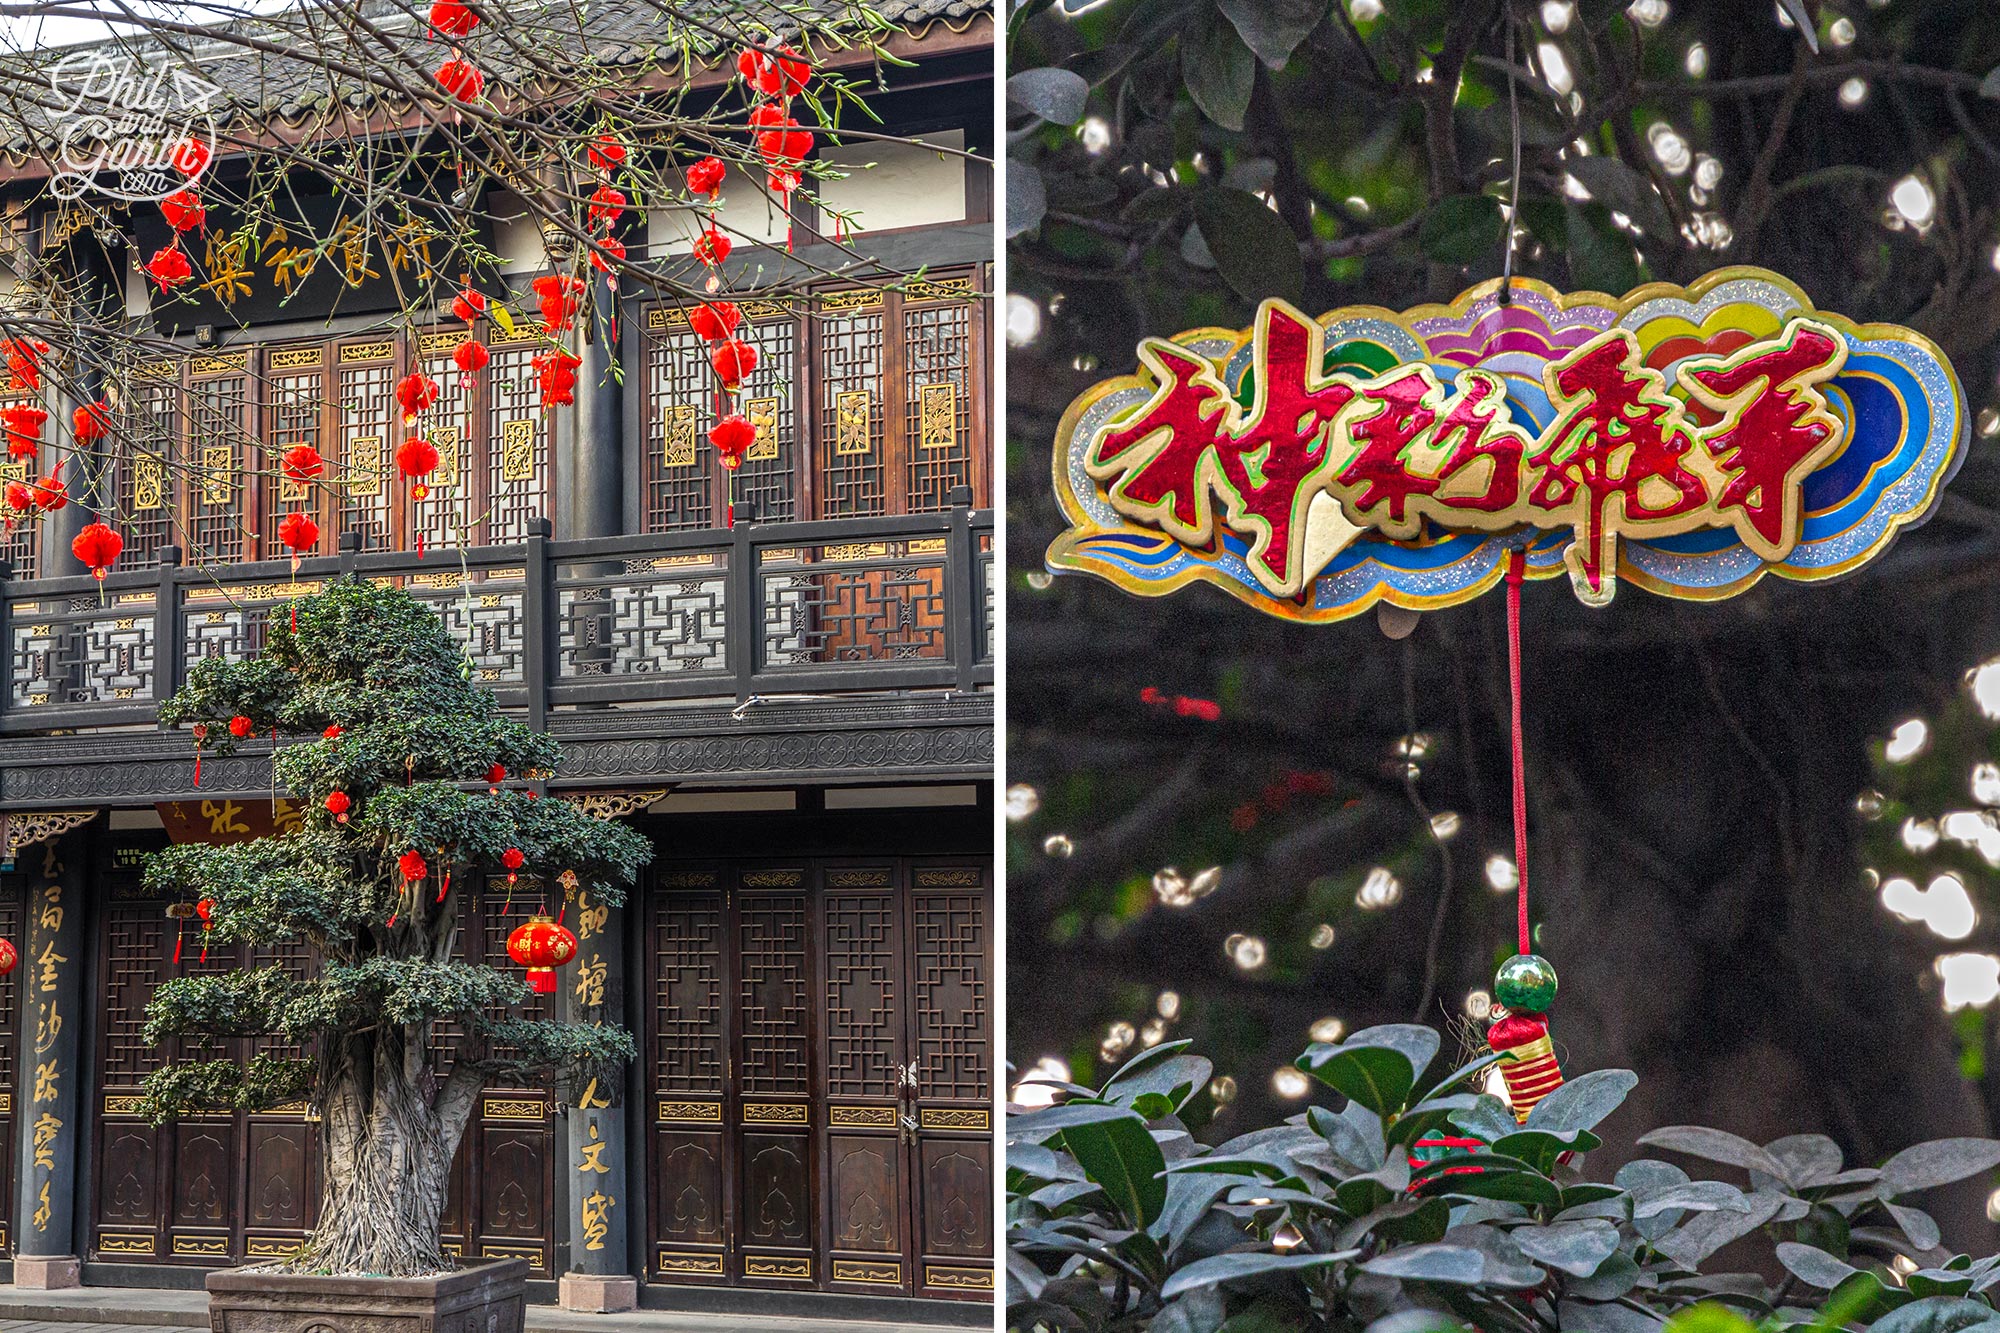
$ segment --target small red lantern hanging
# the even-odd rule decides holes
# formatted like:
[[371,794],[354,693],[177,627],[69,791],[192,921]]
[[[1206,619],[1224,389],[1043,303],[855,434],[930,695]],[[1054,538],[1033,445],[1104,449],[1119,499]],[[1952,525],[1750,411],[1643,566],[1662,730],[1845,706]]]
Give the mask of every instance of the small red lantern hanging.
[[594,168],[608,172],[623,164],[627,156],[627,149],[612,132],[600,133],[587,152],[588,160]]
[[509,847],[503,853],[501,859],[503,865],[507,872],[507,881],[510,886],[516,883],[518,879],[518,873],[525,860],[524,854],[518,847]]
[[732,414],[721,419],[709,432],[709,438],[721,464],[727,470],[734,471],[741,467],[748,449],[756,441],[756,427],[741,414]]
[[429,494],[429,486],[422,480],[435,470],[439,457],[436,447],[425,438],[412,436],[397,448],[395,457],[399,472],[405,480],[411,482],[411,496],[420,501]]
[[617,275],[612,266],[611,260],[624,261],[627,256],[627,247],[615,237],[606,237],[595,242],[590,257],[592,268],[605,274],[607,291],[617,292]]
[[315,521],[300,511],[284,515],[278,526],[278,536],[281,543],[291,551],[291,569],[294,577],[298,572],[302,555],[316,545],[320,536],[320,529]]
[[64,508],[68,502],[66,485],[58,475],[51,474],[38,479],[33,486],[33,500],[36,507],[44,512],[53,512]]
[[689,328],[705,341],[712,343],[725,340],[732,336],[741,322],[741,310],[734,302],[705,302],[689,313]]
[[758,362],[758,353],[755,345],[739,340],[732,340],[713,345],[708,354],[712,369],[727,391],[734,393],[738,390],[743,380],[753,373]]
[[195,913],[202,923],[202,947],[198,962],[205,963],[207,958],[209,933],[212,928],[212,916],[216,906],[215,899],[204,897],[196,902]]
[[[25,514],[34,508],[35,499],[33,490],[26,482],[12,481],[7,483],[4,489],[4,500],[7,507],[17,515]],[[9,518],[10,525],[14,519]]]
[[205,222],[205,207],[193,190],[183,189],[166,196],[160,202],[160,209],[169,226],[178,234],[201,228]]
[[404,425],[411,425],[415,423],[419,414],[435,405],[439,397],[439,388],[435,380],[425,374],[415,373],[400,379],[395,388],[395,394],[402,411]]
[[72,420],[74,440],[80,445],[102,441],[109,433],[109,404],[101,398],[93,403],[79,406],[74,410]]
[[503,764],[496,762],[490,766],[486,776],[489,786],[489,793],[495,793],[506,779],[506,770]]
[[697,238],[692,251],[698,260],[707,265],[718,266],[726,262],[733,247],[730,237],[712,226]]
[[33,460],[38,454],[42,427],[48,415],[46,411],[30,404],[17,403],[0,410],[0,423],[4,423],[7,440],[7,451],[9,458],[17,460]]
[[442,91],[457,101],[467,103],[477,100],[484,91],[485,75],[470,62],[461,58],[445,62],[436,72],[436,80]]
[[487,299],[483,293],[468,285],[459,292],[452,304],[451,309],[453,316],[471,325],[487,308]]
[[591,228],[615,224],[627,204],[627,196],[621,191],[609,186],[599,186],[588,198],[587,222]]
[[566,349],[559,347],[550,352],[535,354],[531,359],[531,365],[538,377],[542,402],[544,408],[573,405],[576,371],[581,359]]
[[170,157],[170,163],[186,180],[193,181],[204,173],[212,158],[212,144],[189,137],[177,144]]
[[399,870],[405,880],[411,882],[420,881],[428,876],[428,865],[422,854],[414,849],[401,854],[398,863]]
[[0,356],[4,361],[7,372],[6,387],[12,391],[34,391],[41,386],[40,359],[50,351],[49,344],[40,339],[8,339],[0,342]]
[[685,176],[690,194],[712,198],[719,192],[726,175],[726,166],[718,157],[708,156],[697,161],[686,169]]
[[479,15],[460,0],[437,0],[431,5],[429,16],[431,27],[446,37],[457,39],[467,37],[480,23]]
[[352,800],[344,791],[336,790],[327,795],[324,802],[325,809],[334,817],[336,822],[345,824],[348,820]]
[[507,951],[512,959],[527,970],[527,983],[532,993],[553,994],[558,989],[554,968],[565,964],[575,956],[578,947],[575,935],[543,914],[537,914],[515,929],[508,938]]
[[14,971],[18,963],[18,952],[15,945],[10,941],[0,937],[0,976],[5,976]]
[[337,739],[344,734],[344,728],[337,723],[328,725],[323,731],[323,739],[331,741]]
[[315,448],[308,444],[298,444],[287,449],[282,456],[282,475],[286,481],[303,486],[322,475],[325,461]]
[[232,717],[227,725],[232,736],[240,739],[249,737],[256,728],[252,718],[239,714]]
[[486,367],[490,360],[490,352],[485,344],[469,338],[459,344],[453,355],[454,363],[462,373],[461,388],[469,390],[472,384],[472,376]]
[[103,580],[122,550],[124,542],[120,535],[102,522],[94,522],[82,529],[72,541],[72,553],[90,569],[95,579]]
[[192,275],[192,267],[186,255],[175,245],[170,244],[156,251],[146,265],[146,272],[163,291],[169,291],[187,281]]

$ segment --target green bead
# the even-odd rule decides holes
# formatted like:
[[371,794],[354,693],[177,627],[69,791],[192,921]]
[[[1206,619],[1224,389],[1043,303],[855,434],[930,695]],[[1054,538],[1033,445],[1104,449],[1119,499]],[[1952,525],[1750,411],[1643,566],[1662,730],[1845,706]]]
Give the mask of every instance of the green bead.
[[1550,1009],[1556,997],[1558,982],[1555,970],[1547,960],[1537,955],[1516,955],[1502,964],[1496,976],[1495,993],[1500,1003],[1512,1012],[1543,1013]]

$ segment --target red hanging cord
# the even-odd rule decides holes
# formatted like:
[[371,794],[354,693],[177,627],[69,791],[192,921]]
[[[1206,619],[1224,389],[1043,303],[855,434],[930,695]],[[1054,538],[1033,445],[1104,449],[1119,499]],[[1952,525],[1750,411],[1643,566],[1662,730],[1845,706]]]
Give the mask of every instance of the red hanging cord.
[[1524,955],[1532,953],[1528,901],[1527,841],[1521,677],[1521,594],[1525,563],[1525,549],[1516,548],[1510,552],[1506,580],[1507,631],[1511,706],[1511,756],[1512,810],[1517,888],[1517,918],[1518,952]]

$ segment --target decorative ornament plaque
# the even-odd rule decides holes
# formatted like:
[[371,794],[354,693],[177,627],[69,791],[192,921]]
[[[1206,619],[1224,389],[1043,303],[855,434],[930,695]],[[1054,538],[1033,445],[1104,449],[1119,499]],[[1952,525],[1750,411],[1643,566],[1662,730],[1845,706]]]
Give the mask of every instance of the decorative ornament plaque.
[[1504,306],[1495,279],[1451,301],[1404,311],[1348,306],[1314,320],[1278,299],[1263,303],[1251,330],[1200,329],[1139,345],[1139,372],[1097,384],[1070,406],[1059,428],[1054,484],[1070,525],[1048,552],[1051,569],[1089,571],[1136,595],[1159,596],[1206,580],[1270,614],[1303,621],[1343,620],[1381,601],[1421,611],[1470,601],[1503,579],[1512,549],[1525,548],[1526,578],[1568,574],[1584,602],[1607,604],[1621,579],[1665,596],[1708,601],[1741,593],[1767,574],[1808,582],[1841,577],[1883,554],[1899,530],[1925,519],[1960,462],[1967,434],[1963,391],[1940,350],[1912,330],[1819,312],[1793,283],[1766,270],[1738,267],[1711,272],[1689,287],[1651,283],[1618,298],[1515,278]]

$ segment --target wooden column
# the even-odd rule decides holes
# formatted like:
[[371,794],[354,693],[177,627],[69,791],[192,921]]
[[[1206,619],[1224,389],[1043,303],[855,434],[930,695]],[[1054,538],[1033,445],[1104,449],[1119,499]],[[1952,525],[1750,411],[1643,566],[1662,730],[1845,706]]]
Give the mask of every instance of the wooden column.
[[[564,1309],[604,1312],[634,1309],[637,1303],[637,1280],[630,1260],[629,1229],[634,1201],[627,1197],[625,1077],[618,1070],[580,1086],[566,1117],[566,1171],[569,1267],[560,1280],[560,1303]],[[579,948],[577,960],[558,974],[563,978],[561,1018],[574,1023],[620,1023],[625,1012],[625,907],[610,907],[581,887],[571,907]]]
[[18,1119],[15,1283],[19,1287],[45,1289],[80,1286],[79,1250],[75,1242],[75,1209],[78,1151],[84,1129],[79,1109],[84,1073],[78,1063],[82,1025],[88,849],[85,837],[71,833],[19,850],[17,864],[28,876],[18,983],[24,999],[19,1088],[23,1103]]

